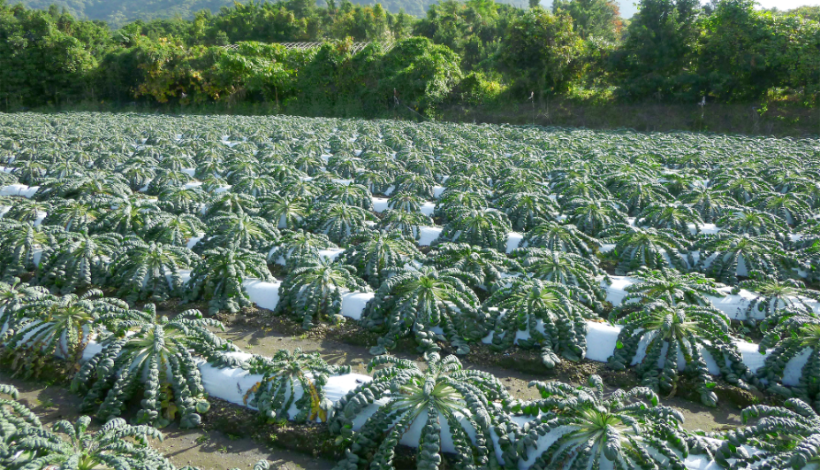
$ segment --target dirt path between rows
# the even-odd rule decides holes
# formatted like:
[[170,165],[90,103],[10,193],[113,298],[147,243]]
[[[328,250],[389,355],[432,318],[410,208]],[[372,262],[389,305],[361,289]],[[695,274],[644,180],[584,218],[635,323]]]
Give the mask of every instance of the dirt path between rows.
[[[271,357],[277,350],[301,348],[304,352],[318,352],[330,364],[350,366],[353,372],[366,374],[367,365],[373,357],[365,346],[357,346],[329,338],[328,329],[306,332],[298,325],[286,319],[271,318],[269,312],[261,309],[252,314],[242,314],[222,317],[227,326],[225,332],[220,332],[220,336],[229,339],[246,352]],[[492,374],[499,378],[513,396],[522,399],[539,398],[537,390],[527,385],[534,380],[559,380],[578,385],[591,373],[603,374],[608,372],[604,364],[585,361],[579,364],[565,363],[566,370],[556,373],[532,374],[506,368],[470,362],[472,356],[468,355],[462,362],[465,368],[481,370]],[[715,431],[740,424],[740,407],[722,400],[717,408],[709,408],[699,403],[678,397],[662,398],[662,403],[679,409],[685,416],[685,428],[693,430]],[[395,356],[415,361],[421,366],[423,362],[421,355],[398,352]]]

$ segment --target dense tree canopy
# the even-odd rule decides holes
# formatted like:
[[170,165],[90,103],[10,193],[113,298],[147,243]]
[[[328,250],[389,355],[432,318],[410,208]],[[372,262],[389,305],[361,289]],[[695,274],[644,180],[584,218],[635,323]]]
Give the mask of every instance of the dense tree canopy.
[[[175,109],[216,105],[222,108],[309,115],[421,118],[438,116],[441,110],[473,105],[500,109],[546,102],[557,96],[593,102],[644,101],[693,104],[712,101],[734,103],[774,98],[813,106],[820,95],[820,23],[811,8],[787,12],[755,10],[751,0],[720,0],[703,7],[698,0],[640,0],[638,13],[625,25],[613,0],[556,0],[549,11],[536,4],[524,10],[522,2],[498,3],[494,0],[391,1],[381,4],[304,0],[228,2],[224,0],[132,1],[54,0],[31,0],[12,6],[0,1],[0,110],[15,110],[26,107],[121,106],[139,105]],[[122,172],[133,191],[138,183],[151,180],[153,194],[168,182],[186,178],[175,168],[161,168],[152,175],[141,174],[133,165]],[[677,190],[690,192],[690,184],[678,182]],[[311,42],[311,47],[289,47],[293,42]],[[426,170],[413,177],[421,180],[433,176]],[[323,165],[313,165],[310,175]],[[368,171],[355,176],[367,179]]]

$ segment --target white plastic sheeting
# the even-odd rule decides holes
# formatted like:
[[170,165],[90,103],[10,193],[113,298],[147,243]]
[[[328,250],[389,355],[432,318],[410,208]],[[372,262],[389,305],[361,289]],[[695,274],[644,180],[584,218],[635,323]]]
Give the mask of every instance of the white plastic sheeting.
[[29,186],[21,184],[13,184],[8,186],[0,187],[0,196],[20,196],[24,197],[29,198],[33,197],[35,193],[39,190],[39,186]]

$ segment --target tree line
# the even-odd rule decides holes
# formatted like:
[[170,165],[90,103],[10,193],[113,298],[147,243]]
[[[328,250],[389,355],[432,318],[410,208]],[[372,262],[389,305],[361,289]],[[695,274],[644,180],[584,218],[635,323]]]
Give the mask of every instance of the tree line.
[[[698,0],[640,0],[638,14],[623,21],[613,0],[556,0],[549,11],[532,0],[528,9],[489,0],[444,0],[430,6],[423,18],[386,11],[381,4],[365,5],[333,0],[320,7],[312,0],[236,3],[213,13],[206,8],[189,19],[136,20],[114,30],[103,21],[79,20],[62,8],[32,9],[0,0],[0,108],[7,110],[84,105],[187,107],[191,110],[212,105],[239,109],[262,105],[268,110],[301,114],[376,117],[398,112],[433,116],[445,105],[500,106],[510,103],[540,103],[557,96],[589,103],[626,102],[694,103],[703,102],[742,103],[774,98],[814,106],[820,95],[820,24],[813,8],[785,12],[756,10],[752,0],[717,0],[703,7]],[[316,42],[316,47],[287,49],[285,42]]]

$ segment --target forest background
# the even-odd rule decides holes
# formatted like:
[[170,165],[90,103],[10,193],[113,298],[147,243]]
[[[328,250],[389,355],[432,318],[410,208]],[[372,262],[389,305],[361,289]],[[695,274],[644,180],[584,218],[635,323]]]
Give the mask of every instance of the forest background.
[[[778,11],[756,9],[752,0],[715,0],[704,6],[697,0],[640,0],[636,14],[626,21],[612,0],[555,0],[547,10],[533,0],[529,4],[499,3],[492,0],[388,0],[383,4],[355,4],[345,0],[254,2],[224,4],[226,0],[63,0],[47,7],[47,0],[29,0],[23,5],[0,0],[0,110],[130,110],[174,113],[289,114],[319,116],[448,120],[662,130],[667,129],[799,135],[820,134],[820,7]],[[292,42],[318,43],[311,47],[287,47]],[[74,14],[108,19],[83,20]]]

